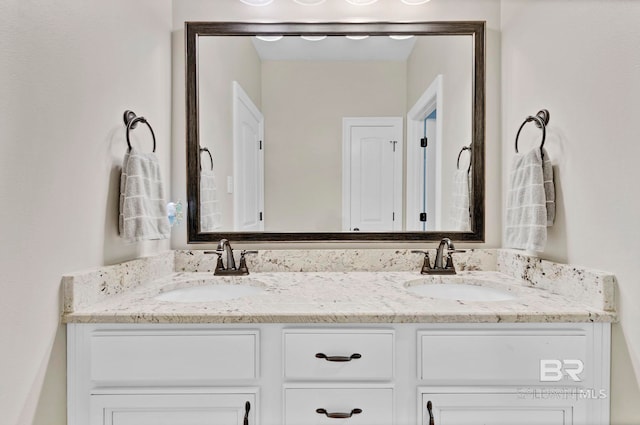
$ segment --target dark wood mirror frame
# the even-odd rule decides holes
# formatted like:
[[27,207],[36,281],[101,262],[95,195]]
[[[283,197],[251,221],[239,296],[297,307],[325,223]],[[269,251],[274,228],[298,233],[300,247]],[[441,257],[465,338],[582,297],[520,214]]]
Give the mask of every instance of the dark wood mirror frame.
[[[441,22],[390,23],[386,22],[358,23],[258,23],[236,22],[185,22],[186,54],[186,101],[187,195],[188,201],[187,222],[189,243],[212,243],[224,238],[237,241],[285,241],[289,242],[326,241],[354,242],[361,241],[388,241],[419,242],[438,241],[446,236],[456,241],[483,242],[485,229],[484,205],[485,105],[485,22]],[[200,167],[197,58],[197,41],[199,36],[251,36],[258,35],[353,35],[364,34],[381,36],[409,34],[416,35],[469,35],[473,37],[474,52],[472,145],[474,153],[472,157],[472,231],[466,232],[444,231],[422,232],[315,232],[310,233],[258,232],[233,232],[205,233],[200,231],[200,213],[198,207],[200,203],[199,176]]]

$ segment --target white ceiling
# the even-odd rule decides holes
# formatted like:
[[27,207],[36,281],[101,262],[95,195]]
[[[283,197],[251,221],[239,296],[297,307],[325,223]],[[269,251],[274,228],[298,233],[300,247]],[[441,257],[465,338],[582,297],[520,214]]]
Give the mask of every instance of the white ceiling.
[[287,36],[277,41],[264,41],[253,37],[252,40],[258,54],[262,60],[306,60],[311,61],[315,60],[328,61],[372,61],[376,60],[391,61],[406,61],[416,43],[416,37],[405,40],[397,40],[384,36],[371,37],[361,40],[352,40],[342,36],[330,36],[320,41],[309,41],[297,36]]

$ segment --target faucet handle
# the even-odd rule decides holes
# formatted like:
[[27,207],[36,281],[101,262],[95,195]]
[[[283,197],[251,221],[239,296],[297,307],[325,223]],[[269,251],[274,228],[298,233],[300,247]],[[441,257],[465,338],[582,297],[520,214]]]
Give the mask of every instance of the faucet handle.
[[224,266],[222,259],[222,255],[223,251],[219,251],[218,250],[214,251],[204,251],[204,254],[214,254],[218,255],[217,261],[216,264],[215,273],[217,273],[220,271],[225,269]]
[[420,254],[429,255],[429,252],[424,250],[411,250],[411,253]]
[[418,250],[412,250],[411,253],[422,254],[424,254],[424,259],[423,264],[421,270],[421,274],[425,274],[429,273],[432,269],[431,263],[430,262],[429,253],[428,251]]
[[246,263],[246,258],[244,257],[248,254],[258,254],[258,250],[242,250],[240,253],[240,261],[238,269],[241,274],[244,275],[248,275],[249,273],[248,267]]
[[452,254],[457,253],[463,253],[467,251],[463,249],[459,249],[451,248],[447,250],[446,263],[444,268],[447,270],[453,270],[455,273],[455,266],[453,262],[453,258]]

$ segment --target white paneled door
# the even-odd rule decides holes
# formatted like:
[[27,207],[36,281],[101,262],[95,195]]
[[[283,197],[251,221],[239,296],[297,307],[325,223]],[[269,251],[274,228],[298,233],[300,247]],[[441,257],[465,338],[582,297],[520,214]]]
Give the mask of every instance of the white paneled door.
[[234,114],[234,185],[233,194],[234,216],[234,231],[264,231],[264,119],[262,114],[239,84],[234,82],[233,86],[234,94]]
[[386,117],[382,118],[343,118],[343,231],[385,232],[402,230],[402,170],[403,138],[402,125],[404,120],[400,117]]

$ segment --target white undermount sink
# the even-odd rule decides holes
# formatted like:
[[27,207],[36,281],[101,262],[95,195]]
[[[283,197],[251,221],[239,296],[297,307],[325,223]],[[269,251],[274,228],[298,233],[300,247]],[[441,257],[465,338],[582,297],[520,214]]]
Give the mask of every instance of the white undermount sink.
[[418,295],[437,299],[467,301],[472,302],[503,301],[512,300],[516,298],[513,294],[505,290],[476,284],[458,283],[437,283],[422,279],[410,281],[405,283],[407,290]]
[[171,289],[163,291],[154,298],[158,300],[174,302],[204,302],[228,300],[258,295],[264,292],[264,283],[254,280],[245,280],[244,278],[242,283],[236,283],[225,280],[218,280],[215,278],[208,281],[201,281],[195,286],[183,287]]

